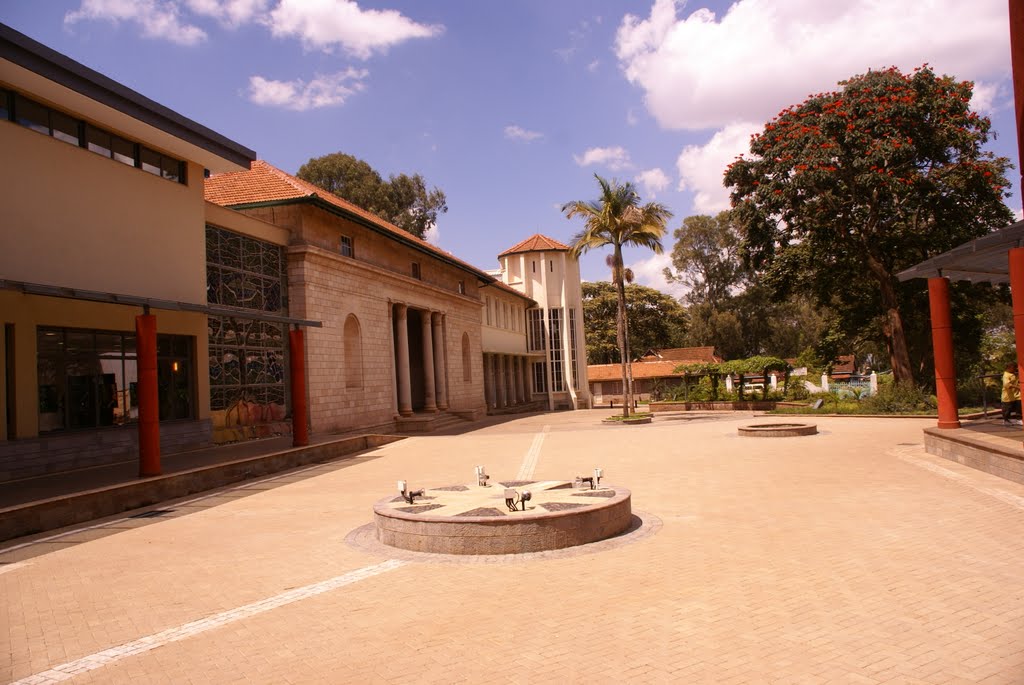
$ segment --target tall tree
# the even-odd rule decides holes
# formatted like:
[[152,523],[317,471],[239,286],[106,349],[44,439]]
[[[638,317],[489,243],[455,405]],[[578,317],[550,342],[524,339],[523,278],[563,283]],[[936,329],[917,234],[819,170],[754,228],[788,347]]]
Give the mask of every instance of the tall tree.
[[666,231],[666,223],[673,215],[663,204],[652,202],[642,204],[633,184],[628,182],[621,184],[614,180],[610,182],[595,174],[601,190],[600,197],[593,201],[574,201],[565,204],[561,209],[569,219],[579,216],[585,220],[584,229],[574,237],[570,252],[575,259],[589,250],[612,246],[612,275],[617,294],[616,329],[622,368],[622,378],[625,397],[623,415],[628,417],[633,405],[631,365],[628,354],[628,339],[622,246],[634,246],[647,248],[660,255],[663,251],[661,240]]
[[420,173],[409,176],[405,174],[391,175],[386,182],[367,162],[350,155],[339,152],[309,159],[296,173],[299,178],[319,186],[339,197],[373,213],[416,236],[422,237],[428,229],[435,225],[439,214],[447,212],[446,196],[438,187],[429,188]]
[[[906,75],[895,68],[861,74],[841,83],[840,91],[813,95],[801,104],[784,110],[750,140],[750,157],[740,157],[725,172],[725,184],[732,188],[732,201],[745,233],[744,248],[751,262],[782,295],[804,285],[820,304],[842,302],[858,309],[879,311],[883,317],[882,327],[897,382],[914,380],[904,321],[904,302],[915,285],[899,286],[894,275],[902,269],[1008,223],[1013,216],[1004,203],[1009,161],[982,149],[990,130],[990,121],[969,109],[973,84],[938,75],[926,66]],[[873,288],[858,287],[866,278]]]
[[743,285],[747,275],[740,254],[742,234],[731,212],[725,211],[715,216],[701,215],[686,217],[680,227],[674,231],[675,243],[671,255],[674,270],[667,268],[663,272],[669,283],[678,282],[690,289],[685,300],[692,304],[707,303],[715,308]]
[[[686,314],[679,302],[672,297],[652,288],[636,284],[627,284],[625,288],[627,305],[627,326],[633,358],[641,355],[647,350],[682,346],[686,326]],[[606,281],[582,283],[583,308],[588,364],[606,364],[621,362],[616,339],[617,292],[613,283]]]

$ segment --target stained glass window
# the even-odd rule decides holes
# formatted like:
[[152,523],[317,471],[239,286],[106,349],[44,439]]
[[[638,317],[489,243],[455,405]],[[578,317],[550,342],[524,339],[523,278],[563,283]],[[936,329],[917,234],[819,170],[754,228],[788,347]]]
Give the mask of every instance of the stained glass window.
[[[246,416],[254,422],[284,419],[286,406],[285,387],[285,326],[280,324],[221,316],[208,318],[210,354],[211,411],[231,410],[244,404]],[[283,247],[207,225],[206,234],[207,260],[207,299],[209,303],[243,310],[282,315],[287,313],[285,261]]]

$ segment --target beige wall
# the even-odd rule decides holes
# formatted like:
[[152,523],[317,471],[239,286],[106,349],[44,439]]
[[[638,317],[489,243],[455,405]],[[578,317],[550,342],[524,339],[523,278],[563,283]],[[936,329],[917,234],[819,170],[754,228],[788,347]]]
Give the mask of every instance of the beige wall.
[[[484,310],[482,316],[482,344],[484,352],[517,355],[525,355],[527,351],[527,343],[525,317],[525,308],[530,304],[524,299],[493,286],[487,286],[480,289]],[[506,305],[508,309],[508,317],[506,320],[504,313]],[[491,309],[491,316],[487,316],[488,305]],[[487,323],[489,317],[491,324]]]
[[5,158],[18,161],[0,165],[0,183],[6,199],[0,206],[0,224],[3,228],[0,271],[4,279],[196,303],[205,302],[205,252],[201,166],[188,164],[188,186],[166,180],[10,122],[0,121],[0,146]]
[[[141,308],[21,294],[13,291],[0,291],[0,323],[15,324],[15,353],[14,375],[17,420],[16,435],[7,438],[30,438],[38,435],[38,392],[36,327],[41,326],[53,326],[127,332],[135,332],[135,316],[142,313]],[[205,315],[193,313],[152,310],[157,319],[157,332],[191,336],[195,338],[195,382],[197,419],[209,418],[209,394],[207,323]]]

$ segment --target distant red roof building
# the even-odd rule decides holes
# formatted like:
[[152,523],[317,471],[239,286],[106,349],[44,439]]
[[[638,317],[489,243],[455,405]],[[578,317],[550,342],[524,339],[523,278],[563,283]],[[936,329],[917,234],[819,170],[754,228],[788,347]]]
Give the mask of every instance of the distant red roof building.
[[657,350],[651,350],[641,358],[641,362],[656,361],[674,361],[678,364],[705,363],[719,363],[724,360],[716,354],[714,346],[705,346],[701,347],[668,348]]

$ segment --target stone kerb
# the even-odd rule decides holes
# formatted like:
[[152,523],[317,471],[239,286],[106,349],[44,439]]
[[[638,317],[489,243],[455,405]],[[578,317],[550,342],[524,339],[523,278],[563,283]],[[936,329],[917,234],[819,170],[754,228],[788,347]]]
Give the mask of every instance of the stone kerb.
[[[423,500],[422,513],[400,510],[419,508],[415,506],[396,506],[396,496],[389,496],[375,503],[374,514],[377,539],[382,543],[410,551],[445,554],[474,555],[517,554],[559,549],[600,541],[625,532],[632,523],[631,492],[622,487],[601,487],[612,492],[611,496],[586,496],[587,491],[568,490],[569,494],[590,500],[570,510],[548,511],[536,505],[527,511],[506,515],[499,511],[493,515],[475,516],[460,515],[444,516],[430,514],[430,500]],[[429,497],[441,495],[440,489],[426,490]]]

